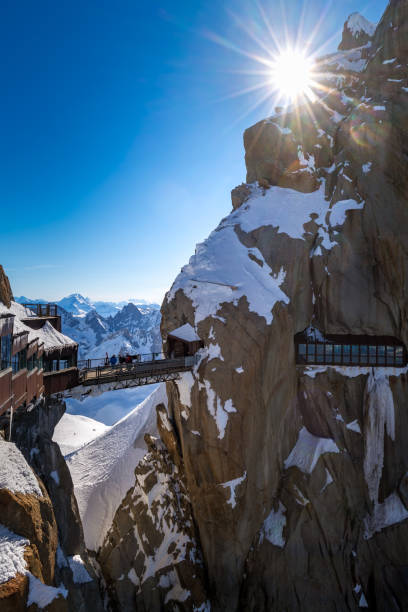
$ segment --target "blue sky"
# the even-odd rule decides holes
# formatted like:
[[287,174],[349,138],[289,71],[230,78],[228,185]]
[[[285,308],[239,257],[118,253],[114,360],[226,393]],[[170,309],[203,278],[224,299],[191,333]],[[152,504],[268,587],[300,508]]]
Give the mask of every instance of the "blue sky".
[[244,129],[265,116],[274,107],[272,98],[257,106],[262,90],[239,96],[233,94],[259,84],[260,77],[246,72],[261,67],[244,53],[264,54],[244,27],[273,48],[273,42],[262,20],[259,4],[267,17],[275,35],[283,41],[286,29],[290,39],[299,34],[300,43],[306,40],[319,22],[311,50],[335,51],[346,15],[357,10],[376,22],[386,7],[386,1],[362,2],[283,1],[213,0],[142,1],[68,0],[2,0],[0,28],[2,90],[0,136],[1,258],[16,294],[53,300],[77,291],[94,299],[122,299],[138,297],[159,301],[195,248],[230,210],[230,190],[246,179],[242,135]]

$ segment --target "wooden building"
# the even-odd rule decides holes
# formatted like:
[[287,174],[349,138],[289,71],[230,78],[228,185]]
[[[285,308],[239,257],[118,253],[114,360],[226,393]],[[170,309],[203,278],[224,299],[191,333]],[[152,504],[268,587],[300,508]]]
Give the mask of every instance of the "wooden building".
[[[77,377],[77,343],[61,333],[61,320],[55,305],[40,305],[41,309],[32,310],[26,306],[11,302],[9,308],[0,302],[0,415],[10,410],[15,410],[23,406],[27,406],[54,388],[59,391],[66,387],[67,382],[72,383]],[[57,374],[56,381],[52,382],[52,375]]]
[[167,340],[167,353],[170,358],[185,356],[193,356],[198,350],[204,346],[203,342],[199,337],[192,326],[188,322],[182,326],[168,333]]
[[57,331],[61,332],[61,317],[58,313],[58,306],[55,304],[51,304],[25,303],[21,305],[26,309],[26,317],[20,320],[32,329],[41,329],[47,320]]
[[0,310],[0,374],[0,415],[11,408],[13,399],[11,358],[13,338],[13,326],[14,316],[5,309],[1,312]]

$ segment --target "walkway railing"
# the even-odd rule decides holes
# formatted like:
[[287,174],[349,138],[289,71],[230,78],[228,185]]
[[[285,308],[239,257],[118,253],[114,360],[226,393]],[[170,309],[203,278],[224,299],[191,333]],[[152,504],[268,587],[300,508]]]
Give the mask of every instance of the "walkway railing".
[[112,365],[98,365],[89,368],[85,367],[79,370],[79,384],[86,385],[93,385],[120,381],[124,381],[128,379],[139,379],[157,378],[157,381],[166,380],[163,377],[192,369],[195,361],[195,356],[183,356],[183,357],[164,359],[153,359],[142,361]]
[[45,304],[39,303],[24,303],[22,304],[27,310],[26,316],[48,317],[51,316],[58,316],[58,305],[50,303]]
[[146,362],[153,362],[167,359],[167,355],[162,352],[157,352],[151,353],[129,355],[130,362],[126,362],[126,358],[118,356],[116,356],[116,363],[112,364],[110,360],[112,357],[104,358],[96,358],[78,361],[78,367],[80,370],[106,366],[114,366],[134,364],[138,364]]

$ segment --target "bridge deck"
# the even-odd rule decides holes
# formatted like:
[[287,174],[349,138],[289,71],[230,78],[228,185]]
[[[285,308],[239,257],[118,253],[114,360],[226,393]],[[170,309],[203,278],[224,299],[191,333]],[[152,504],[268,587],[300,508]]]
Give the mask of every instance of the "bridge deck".
[[177,358],[157,360],[153,361],[124,364],[110,365],[103,365],[95,367],[81,369],[79,372],[79,385],[88,386],[131,380],[138,380],[140,384],[151,384],[151,382],[160,382],[173,379],[181,372],[191,370],[194,364],[194,356],[185,356]]

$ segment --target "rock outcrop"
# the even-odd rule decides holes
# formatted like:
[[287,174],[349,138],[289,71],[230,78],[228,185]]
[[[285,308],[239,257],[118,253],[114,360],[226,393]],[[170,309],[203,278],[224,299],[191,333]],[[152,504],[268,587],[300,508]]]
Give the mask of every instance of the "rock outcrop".
[[168,415],[175,426],[193,518],[197,526],[208,577],[209,596],[214,610],[356,610],[362,607],[400,611],[408,608],[408,512],[406,490],[408,451],[405,438],[408,385],[407,369],[340,367],[307,368],[294,365],[294,335],[312,325],[324,334],[393,336],[408,346],[408,157],[408,1],[391,1],[370,42],[359,37],[356,44],[322,59],[317,70],[325,91],[324,96],[288,112],[281,111],[244,132],[248,184],[232,192],[233,211],[198,249],[177,278],[162,307],[162,336],[188,321],[205,343],[193,372],[184,375],[181,381],[168,384]]
[[38,480],[15,445],[0,437],[0,504],[1,514],[0,537],[0,610],[11,611],[25,610],[32,603],[38,603],[37,595],[49,596],[49,603],[54,602],[49,609],[66,610],[65,598],[67,593],[64,588],[58,589],[54,587],[55,573],[55,559],[58,541],[57,528],[50,499],[43,484]]
[[344,24],[341,42],[338,47],[339,50],[347,50],[359,47],[367,44],[372,38],[375,31],[376,25],[368,20],[359,13],[355,12],[350,15]]
[[0,301],[8,308],[10,307],[13,296],[9,280],[7,276],[4,271],[3,267],[0,264]]
[[[81,523],[74,494],[71,476],[57,444],[52,441],[53,430],[65,410],[65,403],[49,399],[39,401],[28,410],[19,410],[13,417],[11,438],[15,443],[0,442],[0,446],[10,463],[25,466],[14,480],[7,471],[7,464],[2,466],[0,491],[1,523],[7,531],[0,535],[0,548],[3,543],[8,549],[23,548],[26,565],[23,572],[0,585],[1,610],[24,610],[33,603],[48,610],[62,610],[84,612],[92,608],[99,612],[104,609],[101,586],[97,570],[85,547]],[[24,488],[24,482],[28,483],[24,491],[13,491],[18,481],[20,489]]]

